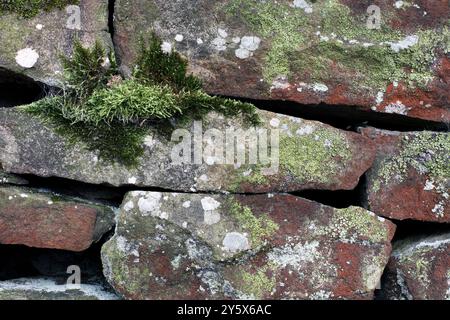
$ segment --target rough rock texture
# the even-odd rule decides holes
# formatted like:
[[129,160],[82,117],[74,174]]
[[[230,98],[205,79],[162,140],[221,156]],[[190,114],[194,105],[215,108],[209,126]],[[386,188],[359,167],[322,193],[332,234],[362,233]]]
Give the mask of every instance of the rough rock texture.
[[[207,89],[211,93],[260,99],[282,99],[307,104],[325,103],[335,105],[359,106],[363,110],[400,114],[423,119],[446,122],[450,120],[449,95],[450,46],[448,25],[449,7],[448,0],[433,2],[427,0],[407,1],[380,0],[376,1],[336,0],[313,1],[295,0],[266,1],[252,0],[229,0],[225,1],[195,0],[166,1],[162,0],[117,0],[115,11],[115,42],[124,72],[131,73],[141,35],[155,31],[163,38],[165,50],[175,49],[187,57],[192,71],[203,79]],[[371,5],[378,5],[381,20],[374,18],[378,12]]]
[[0,300],[115,300],[119,299],[117,295],[106,290],[99,284],[82,284],[78,290],[64,284],[58,284],[55,279],[47,278],[29,278],[27,279],[20,279],[0,282]]
[[394,245],[394,251],[386,270],[386,276],[383,285],[383,290],[385,297],[389,299],[440,300],[450,300],[450,233],[449,233],[429,237],[408,239]]
[[[157,128],[150,128],[144,143],[145,152],[137,167],[126,167],[120,164],[103,161],[96,152],[88,151],[83,143],[74,144],[55,132],[51,125],[46,125],[17,108],[0,110],[0,162],[6,172],[27,173],[46,177],[53,176],[98,184],[152,186],[174,190],[193,191],[197,190],[258,192],[287,191],[306,189],[352,189],[357,185],[359,178],[370,166],[373,161],[375,150],[374,145],[360,134],[339,130],[319,122],[309,121],[263,111],[259,111],[264,124],[247,137],[258,137],[257,132],[261,133],[257,147],[252,149],[257,157],[256,164],[251,164],[248,157],[242,161],[234,157],[237,148],[231,147],[231,162],[225,157],[226,137],[234,137],[225,130],[246,129],[241,120],[228,118],[212,113],[203,122],[203,137],[201,133],[201,123],[189,124],[179,128],[185,128],[183,142],[192,141],[187,144],[189,149],[201,146],[198,142],[203,138],[203,160],[200,151],[200,164],[194,164],[195,158],[188,159],[189,163],[179,164],[172,161],[172,153],[180,149],[180,137],[175,137],[171,143],[170,134],[163,135]],[[279,148],[274,147],[263,152],[263,146],[276,146],[271,137],[279,138]],[[237,146],[245,151],[251,149],[243,142],[238,142]],[[234,131],[240,140],[247,136],[245,132]],[[255,140],[248,139],[250,145],[256,146]],[[266,155],[267,164],[261,154]],[[187,150],[185,154],[190,154],[192,150]],[[170,128],[171,133],[176,128]]]
[[84,45],[92,45],[97,39],[106,47],[111,46],[111,39],[108,30],[108,0],[81,0],[79,5],[81,22],[77,23],[75,10],[60,10],[56,9],[49,12],[43,12],[32,18],[22,18],[15,14],[0,14],[0,68],[4,68],[14,72],[24,74],[38,81],[51,85],[60,86],[62,68],[59,58],[61,54],[70,55],[72,51],[74,40],[79,38]]
[[368,204],[368,209],[387,217],[400,220],[408,219],[443,222],[450,222],[449,192],[450,188],[450,135],[446,133],[440,133],[424,131],[403,133],[379,130],[371,128],[362,129],[363,135],[372,139],[378,147],[377,157],[374,164],[368,172],[367,184]]
[[102,248],[102,258],[106,278],[119,294],[128,299],[255,299],[369,299],[378,284],[391,250],[390,243],[395,227],[391,222],[361,208],[355,207],[336,209],[290,195],[257,195],[249,196],[185,194],[133,191],[126,196],[120,210],[116,233]]
[[111,229],[114,224],[114,211],[107,206],[91,204],[80,200],[62,197],[54,194],[41,192],[32,189],[21,187],[0,187],[0,244],[20,244],[32,247],[59,249],[74,251],[82,251],[86,249],[94,242],[99,240],[104,233]]

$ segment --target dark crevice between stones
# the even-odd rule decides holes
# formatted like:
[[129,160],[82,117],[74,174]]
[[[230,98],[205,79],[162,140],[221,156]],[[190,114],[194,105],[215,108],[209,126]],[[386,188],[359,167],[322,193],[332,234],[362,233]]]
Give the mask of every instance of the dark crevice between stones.
[[354,189],[350,190],[306,190],[295,192],[290,192],[290,194],[320,203],[321,204],[330,206],[336,208],[346,208],[350,206],[355,206],[364,207],[364,202],[363,196],[365,187],[366,179],[364,174],[360,179],[359,183]]
[[12,107],[31,103],[39,100],[50,94],[56,93],[58,89],[49,86],[40,82],[35,81],[29,77],[1,68],[0,69],[0,107]]
[[[223,194],[223,192],[191,191],[187,191],[168,189],[153,187],[139,187],[132,185],[125,185],[117,187],[105,184],[92,184],[64,178],[54,177],[43,177],[27,174],[15,174],[15,176],[26,180],[29,184],[22,186],[55,193],[61,195],[74,197],[94,202],[117,207],[121,205],[126,193],[133,191],[145,191],[177,193],[192,194]],[[362,176],[357,186],[352,190],[306,190],[295,192],[289,192],[289,194],[311,200],[319,203],[337,208],[345,208],[349,206],[363,206],[363,201],[362,196],[366,178]],[[232,193],[239,195],[251,195],[264,194],[266,193]],[[275,194],[277,192],[270,192]]]
[[50,278],[55,279],[58,284],[66,284],[69,276],[74,273],[67,273],[68,266],[79,266],[81,273],[81,284],[102,284],[106,289],[110,289],[103,274],[103,269],[101,259],[101,247],[112,235],[112,231],[103,236],[101,240],[93,244],[87,250],[80,252],[74,252],[62,250],[37,248],[28,247],[23,245],[0,245],[0,281],[5,281],[23,278]]
[[450,223],[444,223],[428,222],[412,220],[390,220],[397,225],[396,232],[392,243],[413,237],[425,237],[443,233],[447,233],[450,232]]
[[[154,187],[140,187],[132,185],[113,186],[108,184],[93,184],[65,178],[55,177],[42,177],[30,174],[13,174],[17,177],[26,180],[29,184],[21,184],[15,186],[22,186],[66,196],[74,197],[85,200],[115,207],[119,207],[124,199],[126,193],[133,191],[144,191],[161,192],[174,193],[197,194],[223,194],[219,192],[193,191],[188,192],[186,191],[169,189]],[[13,183],[9,183],[9,185],[16,185]]]
[[356,131],[360,127],[366,127],[368,126],[386,130],[406,132],[407,131],[425,131],[423,130],[446,132],[450,130],[450,123],[444,123],[424,120],[396,114],[392,114],[370,111],[366,111],[357,106],[333,105],[322,104],[312,105],[305,105],[290,101],[274,100],[261,100],[230,97],[243,101],[253,103],[257,108],[276,113],[297,117],[308,120],[313,120],[321,122],[343,130],[352,131]]
[[115,0],[108,0],[108,32],[110,33],[113,44],[114,42],[114,37],[115,33],[114,22],[115,2]]

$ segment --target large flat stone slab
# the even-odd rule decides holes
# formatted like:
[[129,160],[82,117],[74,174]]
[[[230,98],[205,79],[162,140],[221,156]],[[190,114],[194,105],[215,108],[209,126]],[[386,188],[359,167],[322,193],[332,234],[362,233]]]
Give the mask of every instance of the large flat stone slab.
[[154,31],[165,41],[164,48],[177,50],[188,58],[192,72],[201,77],[210,93],[258,99],[288,100],[304,104],[315,104],[346,105],[370,111],[399,114],[422,119],[446,122],[450,121],[449,98],[449,74],[450,67],[448,37],[448,22],[449,10],[448,1],[433,2],[422,0],[412,2],[402,1],[378,1],[374,3],[346,0],[305,1],[299,0],[262,1],[256,0],[194,0],[171,1],[157,0],[140,0],[136,1],[118,0],[115,5],[115,44],[125,73],[132,70],[141,36]]
[[[22,108],[0,110],[0,162],[6,172],[32,174],[45,177],[61,177],[95,184],[124,185],[165,188],[169,190],[190,191],[266,192],[311,189],[353,189],[357,184],[361,175],[372,165],[375,147],[370,140],[357,133],[340,130],[322,123],[258,110],[263,124],[257,128],[248,128],[240,119],[224,117],[211,112],[202,122],[191,122],[184,125],[176,125],[166,134],[156,127],[148,127],[148,133],[143,142],[144,153],[136,166],[126,166],[118,162],[107,161],[101,158],[97,150],[89,150],[84,143],[75,143],[64,135],[56,133],[55,127],[25,113]],[[187,159],[178,157],[181,146],[186,146]],[[248,154],[241,160],[237,155],[241,151]],[[253,154],[256,158],[253,163],[249,154]]]
[[390,242],[396,226],[387,220],[361,208],[355,207],[336,209],[290,195],[257,195],[247,196],[168,193],[133,191],[126,196],[119,212],[116,233],[101,249],[105,276],[117,292],[127,299],[370,299],[379,281],[390,254]]

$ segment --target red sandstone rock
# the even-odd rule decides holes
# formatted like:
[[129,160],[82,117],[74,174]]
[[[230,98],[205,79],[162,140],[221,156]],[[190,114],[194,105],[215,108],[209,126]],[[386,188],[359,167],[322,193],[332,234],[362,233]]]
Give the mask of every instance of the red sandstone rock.
[[111,209],[105,206],[91,204],[77,200],[57,196],[51,194],[38,192],[28,188],[0,187],[0,244],[18,244],[32,247],[58,249],[73,251],[82,251],[88,248],[93,242],[98,241],[105,232],[111,229],[114,223],[114,215]]
[[374,164],[367,174],[367,192],[369,209],[383,216],[398,220],[409,219],[425,221],[450,222],[449,192],[450,182],[449,160],[450,138],[449,133],[423,132],[410,132],[404,133],[379,130],[371,128],[362,129],[363,135],[372,139],[378,147],[378,153]]

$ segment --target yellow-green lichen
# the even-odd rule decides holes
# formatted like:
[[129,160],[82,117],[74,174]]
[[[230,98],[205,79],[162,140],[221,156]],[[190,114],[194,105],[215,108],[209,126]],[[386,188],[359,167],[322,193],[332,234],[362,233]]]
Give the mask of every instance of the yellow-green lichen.
[[271,220],[268,214],[261,214],[260,216],[256,217],[250,208],[242,205],[234,200],[230,200],[229,207],[230,213],[232,217],[236,220],[238,224],[244,231],[248,232],[252,247],[257,247],[262,245],[265,239],[271,237],[279,228],[278,224]]
[[319,232],[328,234],[334,237],[352,242],[365,238],[370,241],[375,242],[383,242],[388,241],[389,232],[386,226],[378,217],[364,209],[359,207],[352,207],[354,206],[342,209],[335,209],[335,212],[329,225]]
[[405,135],[402,140],[399,153],[393,156],[387,158],[382,161],[376,174],[376,178],[372,186],[372,191],[376,192],[384,185],[388,184],[394,180],[398,183],[404,181],[411,167],[421,174],[426,174],[434,181],[438,183],[450,178],[450,174],[449,157],[448,153],[450,149],[450,135],[444,133],[422,132],[417,134]]
[[245,294],[246,296],[248,295],[256,299],[261,299],[269,295],[275,289],[276,285],[276,279],[275,275],[267,276],[269,268],[265,265],[264,267],[255,272],[241,271],[237,278],[238,285],[237,286],[238,290]]
[[[323,128],[311,129],[315,131],[306,133],[294,131],[293,136],[283,135],[280,138],[280,146],[279,150],[280,164],[280,168],[294,176],[297,181],[303,183],[311,182],[322,183],[327,183],[334,180],[337,174],[351,157],[351,151],[345,136],[341,132]],[[296,130],[302,130],[301,128]]]

